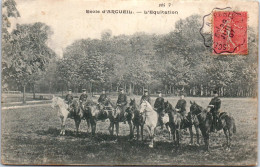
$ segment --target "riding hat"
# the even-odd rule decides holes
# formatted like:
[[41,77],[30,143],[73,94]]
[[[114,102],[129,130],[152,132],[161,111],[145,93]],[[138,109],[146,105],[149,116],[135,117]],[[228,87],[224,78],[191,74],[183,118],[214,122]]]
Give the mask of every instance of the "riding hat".
[[160,92],[162,91],[157,91],[158,94],[162,93]]
[[217,90],[213,90],[213,94],[217,94],[219,92]]
[[183,91],[180,91],[179,93],[179,97],[180,96],[184,95],[183,96],[185,95]]
[[86,89],[82,89],[83,92],[87,90]]
[[124,89],[122,88],[121,86],[119,89],[120,91]]
[[148,89],[144,89],[144,92],[148,92]]

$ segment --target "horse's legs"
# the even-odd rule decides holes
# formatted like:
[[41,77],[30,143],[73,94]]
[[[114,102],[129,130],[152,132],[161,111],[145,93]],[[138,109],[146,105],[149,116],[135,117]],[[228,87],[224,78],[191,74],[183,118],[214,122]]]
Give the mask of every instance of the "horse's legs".
[[149,145],[150,148],[153,148],[154,146],[154,137],[155,131],[155,127],[151,127],[149,128],[150,130],[150,137],[151,141]]
[[137,127],[137,140],[139,140],[139,125],[137,125],[136,129]]
[[133,126],[131,121],[128,121],[129,126],[130,130],[130,136],[129,134],[130,139],[132,139],[134,135],[133,132]]
[[86,119],[88,128],[87,129],[87,133],[89,133],[91,128],[90,119],[88,118]]
[[96,120],[93,119],[91,122],[91,123],[92,133],[91,131],[92,136],[95,136],[96,126]]
[[232,135],[233,135],[232,132],[232,128],[231,128],[228,130],[229,134],[229,143],[228,147],[230,148],[231,147]]
[[110,133],[111,136],[113,136],[114,127],[114,123],[111,121],[110,120],[110,125],[108,129]]
[[60,135],[62,135],[63,131],[63,125],[64,117],[62,116],[60,117],[61,121],[61,128]]
[[176,147],[179,148],[180,144],[180,128],[177,128],[175,131],[177,140],[176,141]]
[[62,124],[62,135],[65,135],[65,127],[67,116],[64,116]]
[[74,118],[76,129],[76,135],[78,135],[79,126],[81,121],[81,118],[80,117],[76,117]]
[[167,124],[169,123],[165,124],[167,130],[169,134],[169,140],[171,140],[171,129],[169,129],[169,124]]
[[141,139],[143,142],[143,133],[144,125],[141,125]]
[[226,128],[223,128],[224,133],[226,137],[227,143],[227,147],[229,147],[229,136]]
[[173,124],[171,127],[172,139],[175,144],[176,137],[175,128],[175,127]]
[[195,126],[196,134],[196,140],[197,138],[196,142],[197,140],[197,145],[201,144],[200,143],[199,138],[199,130],[198,126]]
[[116,124],[116,134],[118,138],[119,134],[119,122],[120,121],[116,122],[115,126]]
[[190,145],[194,144],[193,143],[193,135],[192,126],[189,126],[190,138]]
[[206,151],[209,151],[209,134],[206,130],[202,129],[204,130],[201,130],[202,134],[204,140],[205,146]]

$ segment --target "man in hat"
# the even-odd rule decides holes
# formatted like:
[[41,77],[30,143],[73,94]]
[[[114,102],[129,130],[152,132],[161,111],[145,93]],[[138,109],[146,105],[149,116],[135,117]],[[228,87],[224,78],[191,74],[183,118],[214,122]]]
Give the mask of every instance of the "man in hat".
[[214,132],[216,131],[218,118],[219,114],[219,110],[221,106],[221,101],[216,90],[213,91],[214,96],[213,94],[214,97],[211,100],[208,106],[208,108],[211,113],[213,117],[213,122],[212,126],[211,131]]
[[85,109],[84,106],[86,104],[88,96],[86,92],[86,89],[82,89],[83,92],[82,93],[80,96],[79,100],[81,109],[84,110]]
[[116,105],[120,107],[122,111],[122,114],[121,117],[122,115],[125,116],[125,112],[127,104],[127,97],[125,93],[124,92],[123,88],[120,88],[119,91],[120,91],[119,94]]
[[164,97],[163,99],[161,91],[157,91],[158,95],[157,99],[155,100],[154,107],[155,111],[157,112],[159,116],[158,119],[159,124],[160,122],[161,128],[162,130],[163,128],[163,122],[162,118],[164,114]]
[[99,98],[98,101],[99,104],[104,105],[105,105],[105,100],[106,102],[107,97],[105,89],[104,90],[103,88],[102,93]]
[[144,101],[142,100],[145,100],[151,104],[151,100],[149,94],[148,95],[148,90],[146,89],[144,89],[144,95],[141,97],[140,104]]
[[186,116],[186,100],[184,98],[184,93],[182,92],[180,92],[180,98],[177,103],[175,107],[175,108],[183,117],[184,119]]
[[71,110],[71,106],[73,99],[73,97],[71,89],[70,90],[69,88],[68,93],[65,97],[65,101],[68,105],[68,110],[70,111]]

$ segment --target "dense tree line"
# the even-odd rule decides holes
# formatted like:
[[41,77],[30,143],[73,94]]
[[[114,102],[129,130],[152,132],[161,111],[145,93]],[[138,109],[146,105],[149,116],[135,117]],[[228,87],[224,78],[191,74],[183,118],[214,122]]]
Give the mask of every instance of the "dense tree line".
[[[101,39],[83,39],[75,41],[70,45],[65,48],[62,58],[55,58],[55,54],[51,49],[47,47],[46,42],[51,32],[49,27],[42,23],[37,23],[29,25],[17,25],[16,29],[9,33],[6,42],[6,50],[4,47],[3,76],[10,76],[5,79],[6,83],[13,83],[15,77],[15,83],[20,83],[20,85],[25,85],[32,91],[36,89],[39,92],[62,92],[70,88],[75,92],[80,92],[82,88],[87,88],[89,92],[99,92],[104,88],[110,91],[117,91],[120,86],[125,88],[129,94],[141,94],[144,88],[148,88],[151,94],[157,90],[161,90],[166,94],[177,94],[180,90],[185,91],[187,95],[194,96],[209,96],[214,89],[218,89],[220,96],[256,96],[257,90],[257,41],[255,33],[250,27],[248,31],[248,38],[249,54],[245,56],[234,55],[232,56],[217,56],[211,55],[212,51],[203,45],[203,40],[199,32],[202,22],[201,16],[197,15],[193,15],[185,19],[181,19],[174,24],[172,31],[164,35],[148,34],[141,32],[136,33],[132,35],[124,35],[114,36],[110,30],[105,30],[101,35]],[[10,66],[16,67],[12,69],[7,62],[12,62]],[[15,60],[9,61],[4,58],[10,59],[15,58]],[[11,45],[13,49],[8,48],[7,45]],[[9,89],[15,84],[10,84]]]

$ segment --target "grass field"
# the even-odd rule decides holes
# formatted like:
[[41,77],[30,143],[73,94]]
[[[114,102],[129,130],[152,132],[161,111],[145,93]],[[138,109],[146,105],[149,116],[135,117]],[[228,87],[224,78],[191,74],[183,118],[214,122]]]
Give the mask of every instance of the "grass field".
[[[155,139],[155,148],[149,148],[147,142],[135,141],[128,141],[129,128],[127,124],[120,123],[120,136],[118,140],[114,137],[109,136],[107,130],[109,122],[98,122],[97,129],[97,135],[93,139],[87,131],[87,125],[85,121],[81,122],[80,133],[77,137],[74,132],[75,128],[73,120],[68,120],[66,126],[66,136],[59,136],[60,125],[60,121],[51,107],[34,107],[19,109],[2,110],[2,163],[7,164],[104,164],[147,164],[154,165],[158,164],[171,165],[217,165],[252,165],[256,164],[257,158],[257,100],[248,98],[222,98],[222,110],[230,112],[236,120],[237,128],[237,133],[233,137],[232,146],[231,151],[226,151],[222,145],[225,141],[224,132],[211,134],[210,141],[210,152],[206,152],[202,149],[204,145],[196,146],[189,146],[189,135],[183,134],[181,142],[182,145],[180,150],[176,150],[171,140],[168,139],[167,131],[158,129]],[[194,100],[203,107],[206,107],[211,98],[187,98],[187,101]],[[177,102],[178,98],[167,98],[174,106]]]

